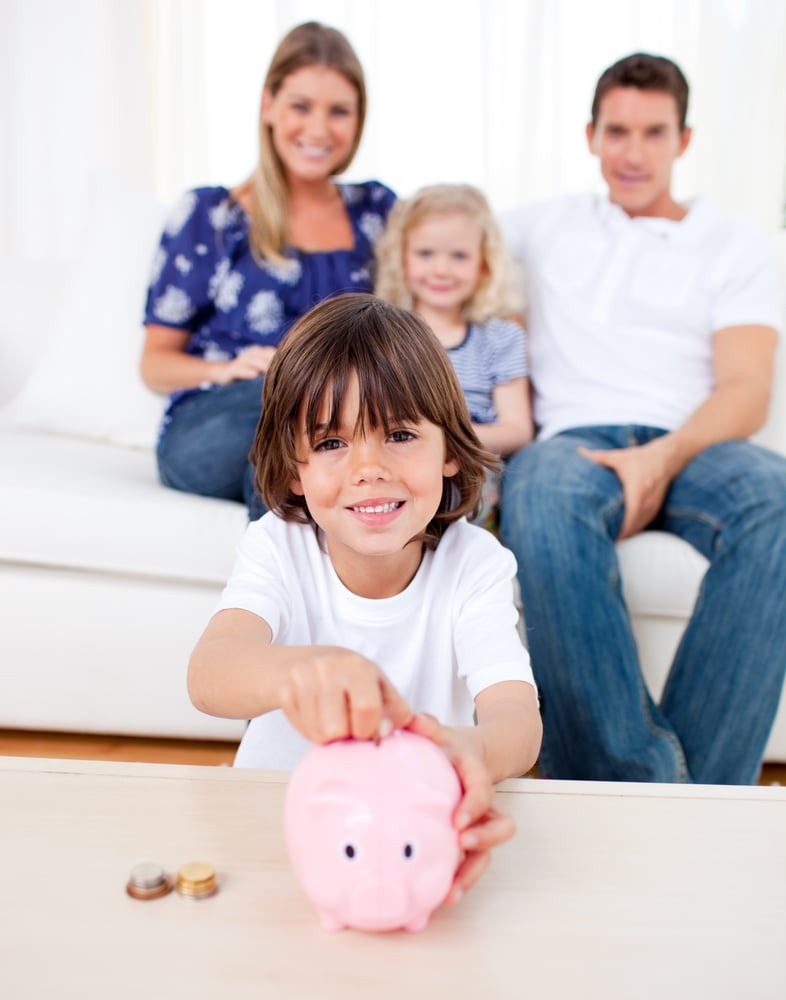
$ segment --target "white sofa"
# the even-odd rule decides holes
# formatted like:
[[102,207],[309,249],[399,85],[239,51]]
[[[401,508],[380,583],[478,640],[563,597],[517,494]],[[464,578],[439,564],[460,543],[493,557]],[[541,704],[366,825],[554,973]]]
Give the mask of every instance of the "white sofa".
[[[186,694],[185,669],[191,648],[208,619],[229,571],[246,518],[243,505],[179,494],[158,485],[152,448],[162,401],[142,388],[137,376],[142,300],[148,266],[165,215],[162,207],[104,177],[97,190],[90,222],[75,261],[68,268],[6,259],[0,268],[0,453],[0,602],[4,618],[0,664],[0,727],[235,740],[242,734],[243,722],[212,719],[193,709]],[[648,683],[657,694],[696,596],[705,561],[687,545],[669,536],[647,533],[619,545],[624,582]],[[772,417],[763,438],[786,455],[786,370],[781,365]],[[767,751],[767,760],[786,761],[786,705],[781,708]],[[786,233],[781,233],[778,244],[786,273]]]

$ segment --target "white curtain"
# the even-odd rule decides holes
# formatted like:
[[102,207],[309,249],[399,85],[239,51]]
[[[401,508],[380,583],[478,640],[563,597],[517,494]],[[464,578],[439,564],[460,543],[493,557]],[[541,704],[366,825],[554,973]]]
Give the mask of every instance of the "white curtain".
[[141,4],[105,0],[0,0],[0,253],[28,258],[69,259],[84,229],[91,183],[97,172],[111,172],[131,186],[152,190],[154,157],[145,106],[146,71]]
[[301,20],[317,19],[344,30],[358,51],[368,76],[370,111],[364,141],[348,177],[379,177],[404,195],[426,182],[466,180],[481,186],[497,209],[559,192],[599,185],[597,166],[586,150],[583,133],[596,78],[610,62],[636,49],[665,54],[679,61],[691,84],[692,147],[675,169],[675,190],[678,198],[705,192],[729,210],[744,212],[767,230],[783,225],[786,196],[786,0],[217,0],[0,0],[0,124],[2,128],[0,254],[68,258],[88,210],[91,181],[105,171],[168,202],[190,184],[235,183],[249,172],[256,156],[256,123],[262,76],[282,33]]

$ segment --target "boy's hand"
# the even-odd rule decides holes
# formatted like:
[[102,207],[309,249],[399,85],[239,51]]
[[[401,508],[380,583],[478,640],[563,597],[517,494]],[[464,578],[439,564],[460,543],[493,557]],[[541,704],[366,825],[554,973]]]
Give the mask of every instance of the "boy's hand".
[[340,647],[315,647],[310,647],[302,660],[287,670],[285,679],[279,689],[279,704],[290,722],[308,739],[318,744],[345,738],[369,739],[384,735],[394,727],[404,728],[413,717],[410,708],[377,665],[359,654]]
[[411,731],[430,739],[443,749],[456,770],[462,785],[464,794],[455,811],[454,824],[460,833],[459,842],[463,855],[446,902],[455,903],[479,878],[490,862],[492,848],[512,837],[516,829],[512,816],[493,805],[493,786],[472,730],[468,728],[442,726],[432,715],[415,715],[407,727]]

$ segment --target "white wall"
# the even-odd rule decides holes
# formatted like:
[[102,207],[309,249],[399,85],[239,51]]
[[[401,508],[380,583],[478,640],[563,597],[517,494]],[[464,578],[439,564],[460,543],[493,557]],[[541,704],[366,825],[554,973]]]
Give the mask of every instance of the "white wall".
[[466,179],[485,189],[496,208],[598,183],[596,164],[586,151],[583,132],[597,75],[612,61],[638,48],[669,55],[681,64],[692,85],[693,144],[675,173],[678,198],[702,192],[770,229],[783,224],[786,175],[786,0],[299,0],[0,0],[0,129],[4,149],[0,164],[0,254],[66,258],[71,255],[88,207],[90,184],[96,173],[108,170],[170,202],[186,185],[237,182],[249,172],[255,158],[257,109],[263,72],[281,35],[299,21],[316,18],[345,30],[358,51],[369,78],[370,114],[364,141],[349,177],[379,177],[404,195],[425,182]]

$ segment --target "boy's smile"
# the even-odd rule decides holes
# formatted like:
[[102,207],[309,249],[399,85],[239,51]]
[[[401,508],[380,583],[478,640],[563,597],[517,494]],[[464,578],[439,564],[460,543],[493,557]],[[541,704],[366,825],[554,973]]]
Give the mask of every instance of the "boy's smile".
[[305,497],[311,517],[322,529],[333,565],[341,581],[352,591],[366,597],[391,596],[404,590],[418,569],[422,554],[422,542],[417,540],[437,512],[443,493],[443,478],[453,476],[459,470],[455,462],[446,459],[443,428],[424,420],[393,424],[387,434],[382,427],[358,426],[358,381],[353,378],[343,404],[338,428],[329,431],[326,422],[330,416],[325,402],[316,440],[311,446],[301,417],[298,439],[299,475],[291,484],[293,492]]

